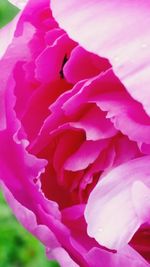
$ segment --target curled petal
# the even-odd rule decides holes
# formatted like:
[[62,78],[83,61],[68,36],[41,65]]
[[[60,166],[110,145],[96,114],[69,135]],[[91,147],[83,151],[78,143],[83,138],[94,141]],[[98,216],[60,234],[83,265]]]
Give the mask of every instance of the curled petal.
[[113,169],[98,183],[92,192],[89,198],[85,213],[86,220],[88,224],[88,232],[90,236],[95,238],[100,244],[107,247],[111,249],[118,249],[128,243],[134,234],[140,226],[144,223],[150,223],[150,203],[149,197],[150,189],[150,171],[149,169],[150,157],[146,156],[132,160]]
[[40,54],[36,61],[36,76],[39,81],[44,82],[49,82],[60,77],[61,68],[65,57],[67,57],[70,52],[70,51],[75,45],[75,43],[68,38],[66,34],[62,34],[61,36],[56,39],[54,43],[50,46],[46,47],[44,51]]
[[150,57],[150,30],[149,26],[150,20],[150,1],[142,1],[138,0],[132,1],[129,0],[125,1],[114,0],[110,1],[84,0],[79,3],[77,0],[68,0],[64,1],[58,0],[51,0],[51,6],[53,11],[53,15],[60,24],[61,27],[66,30],[70,37],[77,41],[86,49],[100,56],[103,56],[109,59],[116,73],[126,87],[129,92],[134,98],[142,103],[148,114],[150,114],[149,80],[150,65],[149,61]]
[[37,237],[38,237],[43,244],[48,247],[49,246],[53,249],[59,246],[61,246],[60,245],[55,236],[52,232],[46,225],[38,224],[37,221],[35,214],[29,209],[24,206],[15,198],[11,192],[3,182],[1,182],[1,186],[3,190],[5,197],[8,203],[19,222],[30,232]]
[[104,71],[110,67],[110,65],[108,61],[106,59],[102,58],[101,58],[93,54],[88,52],[81,47],[79,46],[78,46],[74,48],[69,59],[65,65],[64,68],[64,74],[68,81],[72,83],[75,83],[84,79],[92,77],[99,74],[100,72]]
[[[128,266],[137,267],[148,267],[149,265],[138,253],[129,246],[126,246],[122,248],[124,249],[119,250],[117,253],[112,253],[105,250],[101,250],[94,247],[90,250],[86,257],[88,263],[90,267],[96,267],[94,266],[105,267],[103,266],[112,267],[120,267],[120,266],[124,267]],[[107,261],[107,266],[106,264]]]
[[[74,106],[76,106],[76,109],[82,104],[87,102],[92,103],[96,103],[98,107],[102,110],[107,112],[107,116],[113,123],[116,129],[120,130],[123,134],[128,136],[132,140],[138,142],[149,144],[150,140],[149,135],[150,137],[150,119],[143,109],[142,105],[130,97],[130,96],[122,85],[119,80],[114,74],[111,69],[89,80],[83,84],[84,85],[79,89],[78,94],[71,95],[64,104],[63,108],[67,114],[72,114],[74,111]],[[93,120],[95,119],[95,115]],[[101,124],[104,125],[104,123]]]
[[73,171],[81,170],[86,168],[95,161],[98,156],[105,147],[107,146],[108,142],[104,140],[105,141],[101,141],[85,141],[75,153],[70,157],[69,157],[65,163],[65,169]]
[[47,248],[47,253],[46,253],[48,258],[51,259],[56,259],[60,263],[62,267],[69,267],[67,266],[75,267],[79,267],[79,265],[74,262],[69,255],[66,250],[61,247],[57,247],[56,249],[52,250],[51,249],[49,253],[49,251]]

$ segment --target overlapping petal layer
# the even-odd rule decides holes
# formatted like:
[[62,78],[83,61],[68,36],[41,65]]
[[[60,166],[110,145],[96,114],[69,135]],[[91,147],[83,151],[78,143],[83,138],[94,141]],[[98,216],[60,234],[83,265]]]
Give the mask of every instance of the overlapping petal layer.
[[134,98],[142,103],[146,111],[150,116],[150,108],[149,87],[150,77],[149,79],[150,67],[149,59],[150,57],[150,30],[149,26],[150,22],[150,0],[144,1],[137,0],[131,1],[130,0],[124,1],[114,0],[110,1],[84,0],[80,2],[73,0],[68,0],[64,1],[58,0],[52,0],[51,5],[54,16],[62,28],[66,30],[70,37],[76,41],[86,49],[100,56],[103,56],[109,59],[117,75],[126,87],[129,92]]
[[[145,158],[145,154],[149,154],[150,138],[150,120],[140,103],[133,99],[126,89],[115,75],[108,60],[89,52],[68,37],[52,17],[49,7],[50,0],[30,0],[23,12],[18,23],[14,39],[3,59],[0,63],[2,74],[0,78],[3,92],[1,100],[3,130],[0,134],[1,153],[0,158],[0,174],[5,195],[8,202],[19,221],[46,246],[48,259],[58,259],[62,267],[75,266],[89,267],[102,266],[112,267],[129,266],[148,266],[147,262],[134,250],[127,243],[140,224],[149,221],[149,172],[148,168],[149,156]],[[76,11],[71,8],[73,2],[67,0],[60,3],[59,8],[68,3],[70,7],[70,14],[78,12],[80,23],[80,8],[86,5],[82,17],[89,16],[88,1],[82,0]],[[107,21],[106,12],[116,6],[112,2],[111,7],[103,0],[103,19]],[[97,4],[100,8],[102,1],[92,1],[91,10],[93,13]],[[92,229],[90,233],[94,239],[88,235],[84,212],[89,197],[86,213],[88,229]],[[137,250],[147,259],[148,250],[146,245],[145,254],[141,253],[141,247]],[[113,248],[119,248],[117,252],[101,246],[101,244]],[[116,51],[115,43],[120,46],[117,38],[111,48]],[[83,37],[88,33],[90,38],[91,31],[85,31]],[[95,43],[99,45],[99,34]],[[109,44],[105,44],[105,49],[110,48]],[[126,11],[128,11],[127,5],[123,4]],[[114,218],[114,209],[118,212]],[[111,57],[112,50],[108,49]],[[119,23],[116,29],[120,30]],[[113,30],[110,39],[114,36]],[[105,232],[101,231],[102,225]],[[94,27],[95,33],[98,27]],[[118,225],[118,229],[112,227]],[[89,20],[89,30],[91,21]],[[97,236],[99,224],[100,228]],[[73,3],[77,5],[77,1]]]
[[[146,156],[128,162],[113,169],[101,179],[97,185],[96,185],[89,198],[85,214],[86,220],[88,224],[88,231],[89,235],[95,238],[100,244],[112,249],[118,249],[128,243],[134,234],[142,224],[146,223],[150,223],[150,172],[149,167],[150,157]],[[95,221],[95,217],[97,218]]]

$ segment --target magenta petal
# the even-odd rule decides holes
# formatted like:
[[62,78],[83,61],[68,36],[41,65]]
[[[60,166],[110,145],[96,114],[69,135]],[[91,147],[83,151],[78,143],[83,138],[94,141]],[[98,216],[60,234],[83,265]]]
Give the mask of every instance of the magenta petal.
[[57,38],[53,44],[45,48],[44,50],[39,56],[36,60],[36,77],[39,81],[47,83],[53,80],[55,80],[59,78],[60,77],[60,73],[63,62],[65,56],[69,56],[68,55],[73,47],[75,46],[75,43],[69,39],[67,35],[65,34],[63,34]]
[[[132,140],[138,142],[149,144],[150,140],[150,119],[143,109],[142,105],[133,99],[129,95],[118,79],[110,69],[108,71],[97,76],[85,82],[77,94],[71,95],[69,99],[64,103],[63,108],[68,116],[70,114],[75,113],[74,106],[76,106],[76,109],[86,102],[91,103],[95,103],[102,110],[107,112],[107,116],[113,123],[116,129],[120,130],[123,134],[128,136]],[[106,125],[106,120],[100,123],[102,129],[103,128],[111,130],[110,123]],[[93,116],[91,121],[93,125],[94,119],[98,124],[98,117]],[[100,119],[101,115],[96,112]],[[86,121],[84,117],[84,125]]]
[[35,214],[30,210],[17,201],[15,198],[3,182],[1,182],[1,185],[6,199],[13,212],[17,218],[20,223],[29,231],[39,239],[45,246],[50,247],[53,249],[59,246],[61,246],[60,245],[55,236],[49,228],[45,225],[39,225],[37,222],[37,220]]
[[116,253],[112,253],[104,250],[101,250],[95,247],[90,250],[86,257],[88,263],[90,267],[96,267],[94,266],[101,267],[121,267],[119,266],[126,267],[148,267],[149,265],[138,253],[129,246],[126,246],[124,247]]
[[58,247],[54,249],[49,251],[47,248],[47,256],[50,260],[53,259],[57,260],[61,265],[61,267],[69,267],[67,266],[75,267],[79,267],[79,265],[74,262],[69,255],[66,250],[61,247]]
[[[144,20],[142,13],[143,9],[137,10],[136,19],[140,25],[139,29],[130,27],[130,23],[136,20],[130,13],[130,6],[136,9],[136,0],[127,5],[118,1],[84,0],[80,2],[69,0],[62,1],[54,0],[29,0],[17,25],[14,38],[1,61],[0,112],[0,145],[0,176],[2,188],[8,203],[21,224],[45,245],[48,258],[58,260],[62,267],[132,267],[147,267],[147,262],[127,244],[139,227],[150,223],[150,172],[149,168],[150,156],[142,156],[142,150],[149,154],[150,146],[150,119],[143,109],[142,105],[136,101],[129,95],[119,79],[115,76],[111,65],[107,59],[100,57],[106,55],[123,81],[136,76],[141,68],[138,58],[142,59],[142,70],[145,71],[145,65],[148,61],[147,53],[137,55],[137,65],[138,69],[134,70],[135,62],[130,62],[130,58],[135,60],[137,50],[131,52],[131,46],[136,46],[141,42],[141,33],[144,38],[148,28],[140,31],[147,18],[148,11],[146,10]],[[83,47],[76,43],[61,29],[51,15],[50,4],[56,5],[58,13],[64,5],[70,5],[64,14],[65,21],[70,15],[74,25],[69,25],[71,31],[82,21],[75,34],[88,42]],[[147,51],[146,46],[148,42],[142,43],[142,50]],[[140,30],[136,45],[133,39]],[[135,245],[132,238],[131,245],[141,253]],[[11,0],[20,4],[22,0]],[[146,242],[145,253],[149,252]],[[122,13],[130,15],[126,19]],[[124,29],[124,24],[132,31]],[[91,49],[94,53],[89,52],[84,48]],[[147,5],[139,4],[139,8]],[[144,95],[144,102],[148,97]],[[140,93],[142,97],[144,89]],[[141,16],[138,21],[139,12]],[[133,95],[136,94],[136,87]]]
[[[92,140],[94,141],[112,137],[116,135],[117,131],[114,127],[110,120],[106,118],[106,113],[100,110],[100,108],[95,105],[91,106],[93,107],[91,109],[89,104],[89,110],[84,114],[81,117],[77,122],[71,122],[71,126],[75,127],[76,128],[82,129],[85,131],[86,135],[86,140]],[[75,106],[78,104],[75,100]],[[64,109],[66,112],[67,114],[67,109],[68,108]]]
[[150,6],[150,1],[142,1],[138,0],[134,1],[124,1],[114,0],[110,1],[84,0],[79,2],[75,0],[68,0],[64,1],[58,0],[52,0],[51,3],[53,14],[62,28],[66,30],[69,36],[81,44],[84,48],[101,56],[103,56],[109,59],[115,71],[115,72],[127,88],[132,96],[143,104],[148,114],[150,114],[149,80],[150,64],[149,65],[150,51],[149,47],[150,43],[150,30],[149,26]]
[[[6,112],[5,95],[7,90],[6,88],[10,86],[13,92],[15,85],[11,80],[11,78],[12,77],[8,76],[8,73],[14,74],[13,72],[17,61],[29,60],[30,56],[30,53],[28,45],[34,33],[34,29],[32,25],[28,23],[24,24],[26,26],[24,29],[23,35],[18,37],[14,37],[12,42],[9,48],[6,52],[5,55],[0,62],[1,73],[0,80],[1,78],[0,95],[1,104],[0,107],[0,130],[2,130],[6,128]],[[17,28],[19,32],[19,25]],[[19,48],[22,47],[22,49]]]
[[150,210],[149,199],[150,175],[149,162],[150,164],[150,158],[148,155],[144,157],[132,160],[113,169],[98,183],[92,192],[89,198],[85,214],[86,220],[88,224],[88,232],[91,237],[93,237],[102,245],[112,249],[118,249],[128,243],[141,224],[145,223],[150,222]]
[[85,141],[75,153],[70,157],[69,157],[65,163],[65,166],[64,166],[66,170],[76,171],[81,170],[86,168],[95,161],[98,156],[103,149],[107,146],[108,142],[104,140],[100,141]]
[[97,75],[101,72],[104,71],[110,67],[110,66],[107,60],[99,57],[93,54],[88,52],[81,47],[79,46],[78,46],[74,48],[68,61],[65,65],[64,68],[64,74],[68,81],[72,83],[75,83],[84,79],[92,77]]

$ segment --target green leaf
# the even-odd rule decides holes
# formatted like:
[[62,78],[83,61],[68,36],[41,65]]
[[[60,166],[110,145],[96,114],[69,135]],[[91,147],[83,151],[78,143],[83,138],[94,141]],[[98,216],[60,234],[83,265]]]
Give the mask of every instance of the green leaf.
[[7,24],[9,22],[16,16],[19,11],[19,9],[11,4],[6,0],[0,0],[0,28]]

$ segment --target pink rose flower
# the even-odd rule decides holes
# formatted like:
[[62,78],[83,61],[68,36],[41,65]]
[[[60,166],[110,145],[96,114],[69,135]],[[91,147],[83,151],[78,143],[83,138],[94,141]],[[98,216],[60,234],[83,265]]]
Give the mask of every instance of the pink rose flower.
[[[105,6],[103,1],[83,1],[77,5],[77,1],[70,0],[66,1],[52,0],[51,5],[54,15],[60,23],[60,27],[52,16],[49,0],[30,0],[18,18],[15,33],[13,28],[9,41],[10,45],[0,62],[1,71],[0,84],[1,103],[0,108],[0,171],[1,185],[7,201],[18,219],[28,231],[34,235],[45,245],[48,258],[58,260],[62,267],[74,266],[93,267],[118,267],[123,266],[144,267],[149,266],[150,258],[150,193],[150,155],[150,133],[149,100],[144,86],[143,93],[139,90],[139,84],[145,85],[144,81],[148,77],[143,74],[147,60],[147,52],[143,56],[137,53],[137,64],[129,60],[139,49],[132,50],[134,43],[128,41],[129,36],[135,38],[138,30],[133,31],[134,17],[128,20],[128,26],[132,25],[131,36],[125,29],[125,42],[119,42],[123,36],[118,21],[124,11],[129,17],[131,13],[130,6],[121,6],[117,0]],[[107,43],[108,33],[114,19],[116,23]],[[144,41],[147,36],[146,30],[140,40]],[[139,20],[141,28],[147,24]],[[137,15],[139,15],[136,3],[134,8]],[[125,45],[128,53],[122,54]],[[148,6],[143,4],[142,11]],[[5,51],[6,40],[3,47]],[[102,33],[96,34],[101,29]],[[69,39],[68,34],[74,39]],[[93,36],[97,36],[96,42]],[[118,8],[114,7],[115,2]]]

